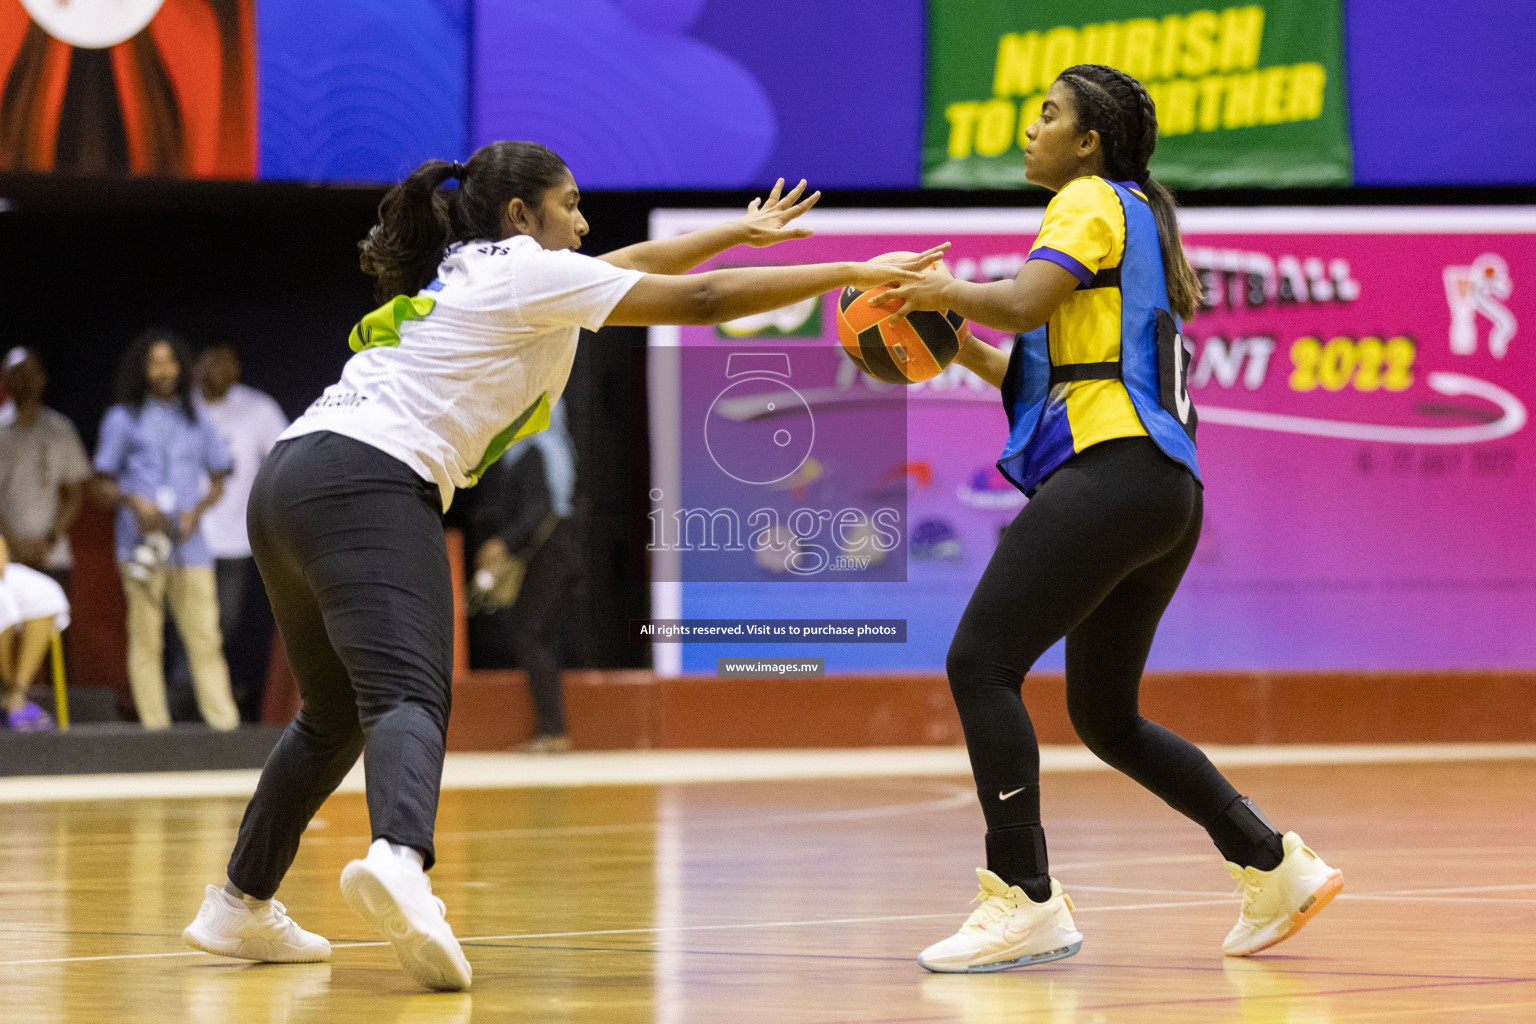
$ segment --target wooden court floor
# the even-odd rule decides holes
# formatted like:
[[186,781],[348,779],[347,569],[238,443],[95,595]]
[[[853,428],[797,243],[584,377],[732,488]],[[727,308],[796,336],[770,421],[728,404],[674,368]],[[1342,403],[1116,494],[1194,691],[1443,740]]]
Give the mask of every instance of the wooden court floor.
[[189,1021],[458,1024],[471,1021],[672,1022],[1141,1024],[1536,1021],[1536,761],[1239,769],[1228,774],[1284,828],[1294,828],[1346,874],[1346,894],[1297,938],[1251,960],[1224,960],[1218,948],[1237,911],[1229,880],[1202,833],[1122,778],[1107,772],[1046,775],[1045,803],[1056,873],[1074,896],[1085,943],[1079,956],[1031,970],[972,976],[926,975],[912,956],[964,918],[980,851],[980,814],[967,780],[923,778],[458,791],[444,794],[436,884],[476,971],[470,994],[421,994],[344,907],[336,883],[341,867],[367,845],[361,796],[336,796],[322,811],[280,896],[300,922],[337,944],[330,965],[246,965],[184,950],[178,933],[197,908],[204,883],[219,879],[244,801],[224,798],[0,805],[0,1020],[7,1022]]

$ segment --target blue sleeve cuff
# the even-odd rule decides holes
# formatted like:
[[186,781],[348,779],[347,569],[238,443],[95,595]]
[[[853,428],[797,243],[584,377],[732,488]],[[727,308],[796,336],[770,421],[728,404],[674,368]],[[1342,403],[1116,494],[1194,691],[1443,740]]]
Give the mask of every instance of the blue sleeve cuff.
[[1049,247],[1042,246],[1036,248],[1029,253],[1029,259],[1043,259],[1057,264],[1070,272],[1085,286],[1090,285],[1094,277],[1094,273],[1073,257],[1063,252]]

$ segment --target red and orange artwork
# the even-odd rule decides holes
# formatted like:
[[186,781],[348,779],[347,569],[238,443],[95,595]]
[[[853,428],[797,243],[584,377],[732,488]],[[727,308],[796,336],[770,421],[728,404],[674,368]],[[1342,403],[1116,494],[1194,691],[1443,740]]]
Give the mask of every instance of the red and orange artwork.
[[0,170],[103,176],[138,175],[211,178],[254,178],[257,159],[253,0],[0,0]]

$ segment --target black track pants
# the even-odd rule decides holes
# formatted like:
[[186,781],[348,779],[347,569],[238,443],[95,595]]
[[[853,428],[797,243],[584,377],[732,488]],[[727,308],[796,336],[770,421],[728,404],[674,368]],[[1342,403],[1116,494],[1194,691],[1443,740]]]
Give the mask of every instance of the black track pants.
[[[1035,734],[1019,693],[1024,675],[1050,646],[1065,635],[1067,694],[1072,723],[1089,750],[1204,827],[1217,820],[1239,795],[1197,747],[1138,714],[1138,686],[1156,628],[1196,548],[1202,517],[1202,487],[1185,468],[1165,457],[1147,437],[1103,442],[1072,458],[1047,479],[1005,533],[967,607],[949,651],[947,669],[989,830],[1021,829],[1039,824],[1039,756]],[[1043,835],[1039,841],[1038,870],[1044,875]]]
[[258,789],[246,811],[228,870],[229,880],[250,896],[268,899],[277,890],[311,818],[366,749],[366,788],[372,836],[422,850],[428,867],[434,862],[433,837],[449,715],[453,641],[452,590],[437,488],[396,459],[372,447],[334,433],[320,432],[280,442],[265,460],[254,483],[247,514],[252,547],[304,704],[265,764]]

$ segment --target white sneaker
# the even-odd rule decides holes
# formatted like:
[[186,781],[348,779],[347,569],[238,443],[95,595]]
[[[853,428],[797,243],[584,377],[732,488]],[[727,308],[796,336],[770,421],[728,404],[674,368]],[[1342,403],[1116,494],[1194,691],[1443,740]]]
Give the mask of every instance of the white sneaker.
[[329,961],[331,945],[324,937],[304,930],[288,917],[284,906],[276,900],[237,899],[221,887],[208,884],[202,905],[195,919],[182,933],[183,940],[192,948],[222,956],[272,963],[308,963]]
[[1283,836],[1284,857],[1280,865],[1268,872],[1227,862],[1228,873],[1243,886],[1243,902],[1239,919],[1224,941],[1223,952],[1228,956],[1245,956],[1270,947],[1293,935],[1333,900],[1343,889],[1343,874],[1325,863],[1292,831]]
[[468,989],[473,972],[445,918],[446,908],[442,901],[433,895],[427,875],[415,861],[394,853],[385,839],[374,841],[365,858],[348,862],[341,875],[341,890],[350,908],[390,941],[403,967],[420,984],[428,989],[454,991]]
[[1051,882],[1051,897],[1044,903],[1034,903],[1018,886],[1008,886],[999,876],[985,869],[976,869],[981,889],[975,901],[981,903],[956,934],[927,948],[918,957],[919,965],[934,973],[962,973],[989,972],[1047,962],[1072,955],[1079,951],[1084,936],[1074,928],[1071,901],[1054,878]]

